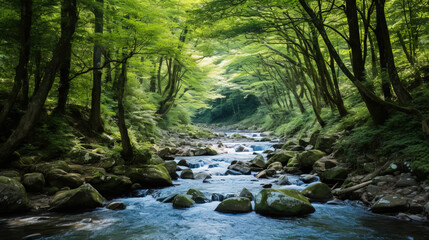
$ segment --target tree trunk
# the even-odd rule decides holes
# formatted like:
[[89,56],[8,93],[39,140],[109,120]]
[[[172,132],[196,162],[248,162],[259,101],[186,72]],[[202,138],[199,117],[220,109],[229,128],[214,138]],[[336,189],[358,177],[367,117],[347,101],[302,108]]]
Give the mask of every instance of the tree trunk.
[[125,87],[127,79],[127,63],[126,61],[122,64],[122,68],[121,73],[119,77],[118,89],[117,93],[118,109],[118,125],[121,136],[122,150],[122,156],[125,160],[129,161],[133,159],[133,151],[125,122],[125,113],[124,109],[123,102]]
[[[91,129],[96,132],[101,132],[104,130],[103,123],[101,116],[101,88],[102,72],[98,69],[94,69],[93,74],[93,83],[91,104],[90,119],[89,121]],[[95,22],[95,33],[99,33],[101,35],[103,32],[103,0],[96,0],[101,5],[94,8]],[[97,67],[97,68],[101,67],[101,61],[102,49],[99,43],[99,40],[97,39],[94,44],[93,61],[93,67]]]
[[56,74],[63,58],[65,57],[63,49],[72,39],[74,33],[77,20],[77,7],[76,0],[65,0],[61,3],[67,10],[68,16],[67,31],[63,32],[53,52],[52,59],[47,64],[44,72],[44,76],[39,89],[29,103],[26,113],[24,114],[15,130],[9,137],[5,143],[0,148],[0,164],[7,163],[9,159],[8,157],[14,150],[26,137],[36,122],[43,107],[49,92],[55,79]]
[[4,105],[0,113],[0,126],[3,126],[4,122],[15,103],[17,99],[18,95],[21,90],[23,83],[27,85],[27,90],[22,92],[25,92],[27,97],[24,96],[24,100],[28,102],[28,72],[27,67],[29,59],[30,53],[31,44],[30,40],[30,36],[32,21],[32,0],[21,0],[20,21],[20,40],[19,61],[17,66],[15,70],[16,74],[15,73],[14,83],[11,94]]
[[41,50],[36,50],[35,53],[35,65],[34,86],[34,90],[32,96],[34,96],[37,91],[38,91],[42,77],[41,62]]
[[404,86],[401,81],[397,72],[391,45],[389,31],[387,25],[384,8],[385,4],[385,0],[375,0],[376,10],[376,21],[377,23],[376,32],[379,49],[384,49],[386,63],[389,77],[395,93],[398,99],[401,104],[405,104],[409,103],[412,99],[410,94]]

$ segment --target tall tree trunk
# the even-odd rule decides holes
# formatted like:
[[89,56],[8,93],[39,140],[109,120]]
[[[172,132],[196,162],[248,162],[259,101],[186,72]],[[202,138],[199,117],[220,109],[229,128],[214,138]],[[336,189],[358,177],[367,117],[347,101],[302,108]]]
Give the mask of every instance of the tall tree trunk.
[[75,29],[76,23],[78,19],[77,12],[77,7],[76,0],[64,0],[62,4],[67,10],[68,16],[67,31],[63,32],[53,52],[52,59],[47,64],[44,72],[44,76],[39,89],[30,101],[26,112],[21,119],[17,127],[4,144],[0,148],[0,164],[7,163],[9,159],[8,157],[14,150],[26,137],[36,122],[43,107],[49,92],[55,79],[56,74],[63,58],[65,57],[63,49],[72,39]]
[[133,159],[133,151],[125,122],[125,112],[123,102],[125,87],[127,79],[127,63],[125,60],[122,64],[121,76],[120,74],[119,79],[117,94],[118,108],[118,125],[121,136],[122,150],[122,156],[125,160],[129,161]]
[[42,79],[41,61],[41,51],[40,49],[35,51],[35,67],[34,84],[34,90],[32,95],[33,97],[38,90]]
[[17,99],[18,95],[21,90],[23,83],[27,83],[27,91],[25,91],[27,97],[24,97],[26,102],[28,99],[28,72],[27,67],[29,59],[30,53],[31,44],[30,40],[30,36],[32,21],[32,0],[21,0],[20,7],[21,7],[20,14],[20,39],[19,60],[18,64],[15,70],[16,74],[15,73],[14,83],[11,94],[4,105],[0,113],[0,126],[3,126],[4,122],[15,103]]
[[[102,120],[101,115],[101,86],[102,72],[98,69],[94,69],[93,74],[93,82],[92,95],[90,117],[90,125],[92,130],[96,132],[102,132],[104,129]],[[96,0],[101,5],[94,8],[95,22],[95,33],[99,33],[101,35],[103,32],[103,0]],[[100,45],[98,38],[94,44],[93,61],[93,66],[97,68],[101,67],[101,61],[102,49]]]
[[153,59],[152,62],[154,66],[153,65],[153,69],[150,80],[150,92],[156,92],[156,88],[157,74],[157,66],[156,59]]
[[389,32],[386,20],[384,7],[385,5],[385,0],[375,0],[376,10],[376,20],[377,24],[376,29],[376,33],[379,49],[384,49],[387,68],[388,74],[395,93],[400,103],[403,104],[409,103],[412,99],[410,94],[404,86],[401,81],[397,72],[391,45]]

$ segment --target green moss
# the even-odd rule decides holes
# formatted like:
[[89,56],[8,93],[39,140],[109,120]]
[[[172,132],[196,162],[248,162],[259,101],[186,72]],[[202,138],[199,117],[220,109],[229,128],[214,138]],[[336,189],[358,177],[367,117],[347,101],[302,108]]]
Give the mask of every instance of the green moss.
[[229,198],[223,201],[219,204],[215,210],[216,211],[226,213],[244,213],[251,212],[252,210],[251,200],[249,198],[241,197],[236,197],[234,198]]
[[301,192],[304,196],[308,197],[312,201],[327,201],[332,199],[333,198],[330,187],[327,185],[323,183],[317,183],[310,186],[309,186],[302,191]]

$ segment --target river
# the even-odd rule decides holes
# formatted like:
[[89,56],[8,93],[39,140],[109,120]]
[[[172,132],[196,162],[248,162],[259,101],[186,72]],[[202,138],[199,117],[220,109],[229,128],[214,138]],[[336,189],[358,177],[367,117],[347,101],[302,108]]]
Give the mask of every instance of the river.
[[[254,212],[243,214],[228,214],[220,213],[213,211],[219,203],[215,201],[203,204],[196,204],[188,209],[173,209],[172,204],[159,202],[156,199],[176,193],[184,193],[191,188],[198,189],[210,198],[213,193],[225,194],[239,194],[244,186],[255,195],[261,190],[263,184],[272,183],[274,188],[294,188],[300,190],[309,185],[300,182],[297,176],[288,175],[292,185],[284,186],[278,186],[272,182],[276,179],[256,179],[253,175],[225,176],[224,174],[231,162],[235,160],[247,161],[254,158],[254,150],[260,153],[264,150],[271,148],[272,144],[267,142],[233,142],[225,144],[231,148],[230,153],[213,156],[187,157],[179,157],[174,160],[184,159],[200,167],[193,168],[194,173],[205,172],[212,173],[212,177],[207,184],[200,180],[191,180],[179,179],[174,181],[175,186],[162,189],[142,190],[135,193],[133,197],[118,198],[113,201],[123,201],[127,206],[126,210],[116,211],[100,208],[93,211],[76,214],[69,214],[47,213],[39,215],[32,214],[18,217],[0,218],[0,239],[18,239],[31,234],[39,233],[42,239],[174,239],[244,239],[248,240],[255,239],[265,240],[270,239],[429,239],[429,225],[420,223],[404,221],[390,217],[371,213],[365,207],[353,202],[340,202],[340,205],[313,203],[316,212],[304,217],[271,218],[259,215]],[[236,153],[232,148],[240,144],[247,146],[250,151]],[[251,134],[249,136],[261,137],[259,135]]]

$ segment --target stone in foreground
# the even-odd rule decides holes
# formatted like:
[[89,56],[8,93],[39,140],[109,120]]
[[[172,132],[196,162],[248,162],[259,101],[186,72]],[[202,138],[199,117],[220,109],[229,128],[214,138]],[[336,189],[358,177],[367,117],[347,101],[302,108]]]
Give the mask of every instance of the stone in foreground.
[[250,198],[245,197],[236,197],[232,198],[229,198],[223,201],[219,204],[215,210],[216,211],[224,213],[247,213],[252,211],[252,207]]
[[8,177],[0,176],[0,214],[5,213],[14,213],[26,211],[28,207],[28,200],[26,192],[24,187],[21,183],[14,179]]
[[70,190],[61,191],[55,194],[55,195],[51,202],[51,210],[58,211],[76,211],[80,210],[93,209],[97,207],[101,207],[105,200],[103,196],[94,188],[89,184],[83,184],[78,188]]
[[195,205],[195,201],[193,201],[189,196],[181,194],[179,194],[175,196],[173,200],[173,208],[190,208],[194,203]]
[[270,216],[300,216],[312,213],[316,210],[314,208],[310,203],[300,192],[294,189],[264,189],[255,197],[255,211],[260,214]]

